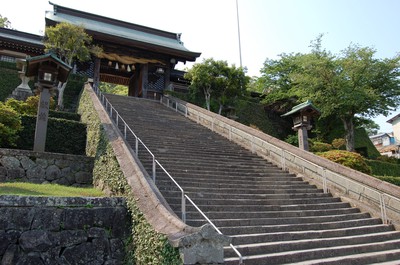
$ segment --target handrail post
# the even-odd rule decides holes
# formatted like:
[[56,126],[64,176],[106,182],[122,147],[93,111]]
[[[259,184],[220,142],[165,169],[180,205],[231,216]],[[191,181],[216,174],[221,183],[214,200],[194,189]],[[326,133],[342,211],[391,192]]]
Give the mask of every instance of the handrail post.
[[328,193],[327,186],[327,173],[325,168],[323,168],[323,191],[324,193]]
[[153,164],[152,165],[152,170],[153,182],[156,183],[156,164],[155,157],[156,156],[152,155]]
[[139,137],[135,136],[135,149],[137,159],[139,156],[138,157],[139,153],[139,149],[138,151],[139,146],[138,142],[138,138]]
[[124,121],[124,139],[127,139],[127,125]]
[[183,189],[181,193],[182,194],[181,197],[182,195],[181,200],[181,204],[182,210],[181,208],[182,214],[182,220],[185,224],[186,222],[186,200],[185,195]]

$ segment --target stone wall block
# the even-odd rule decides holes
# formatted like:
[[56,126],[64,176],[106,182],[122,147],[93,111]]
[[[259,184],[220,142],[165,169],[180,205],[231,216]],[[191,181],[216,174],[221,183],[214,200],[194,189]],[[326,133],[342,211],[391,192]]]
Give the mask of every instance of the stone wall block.
[[87,241],[88,237],[87,232],[83,230],[62,230],[60,234],[60,246],[63,247],[70,247],[76,245],[78,245]]
[[54,164],[61,169],[63,169],[70,166],[71,163],[73,163],[73,161],[62,159],[55,159]]
[[69,262],[65,264],[98,264],[94,262],[98,259],[100,259],[100,257],[96,257],[96,251],[94,245],[90,242],[84,242],[84,243],[70,247],[66,248],[63,253],[62,255],[67,262]]
[[3,156],[0,160],[1,165],[7,168],[8,169],[16,169],[20,167],[20,162],[17,158],[10,156]]
[[22,249],[26,252],[40,252],[47,251],[53,244],[52,240],[50,238],[49,232],[45,230],[31,230],[25,232],[21,234],[19,241],[19,244]]
[[71,163],[70,166],[71,170],[74,172],[76,172],[81,171],[82,167],[82,163],[75,161],[75,163]]
[[1,260],[1,262],[0,264],[3,265],[16,264],[19,254],[19,249],[17,245],[15,244],[10,244],[4,254]]
[[32,210],[28,208],[24,208],[20,209],[14,207],[10,208],[6,207],[0,207],[0,230],[17,230],[22,231],[29,230],[30,228],[33,216],[33,212]]
[[46,169],[45,178],[46,180],[51,181],[56,180],[61,178],[61,170],[55,165],[51,165]]
[[88,172],[77,172],[75,175],[75,179],[76,183],[80,184],[91,185],[93,182],[93,175]]
[[15,180],[25,178],[25,171],[21,168],[9,168],[8,170],[7,168],[7,173],[6,180]]
[[130,215],[126,208],[120,207],[114,209],[114,214],[112,222],[112,237],[118,238],[122,238],[127,237],[130,229],[131,221]]
[[20,235],[20,232],[15,230],[7,231],[1,230],[0,233],[0,256],[3,256],[7,249],[10,244],[16,244]]
[[60,209],[44,208],[40,207],[35,210],[35,214],[32,221],[31,225],[31,229],[45,229],[49,231],[60,231],[61,227],[62,213],[62,209]]
[[108,235],[107,231],[103,228],[97,227],[93,227],[89,229],[87,233],[88,238],[92,239],[95,238],[108,238]]
[[41,167],[44,168],[44,169],[48,167],[49,163],[50,162],[46,159],[42,158],[37,158],[36,160],[36,164]]
[[34,181],[34,179],[42,179],[44,182],[44,179],[46,172],[44,168],[40,165],[37,166],[31,169],[26,171],[26,175],[29,180],[30,181]]
[[110,244],[111,256],[113,259],[119,260],[123,260],[125,256],[125,247],[124,243],[121,239],[117,238],[115,238],[110,240]]
[[20,161],[21,164],[23,169],[26,170],[28,170],[36,166],[36,164],[33,160],[26,156],[21,156]]
[[90,209],[80,208],[67,208],[64,212],[63,222],[64,224],[64,229],[68,230],[79,229],[87,229],[94,226],[94,218],[93,213]]

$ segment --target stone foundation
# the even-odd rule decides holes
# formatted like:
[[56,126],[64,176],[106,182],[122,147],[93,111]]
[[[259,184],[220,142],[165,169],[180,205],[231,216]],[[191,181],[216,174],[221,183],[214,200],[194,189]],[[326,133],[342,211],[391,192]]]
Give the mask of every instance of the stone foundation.
[[130,217],[125,206],[125,201],[121,198],[75,198],[41,197],[7,196],[3,194],[0,198],[0,265],[19,264],[52,265],[57,264],[88,264],[97,265],[106,264],[110,265],[123,264],[125,253],[124,242],[130,234]]
[[5,149],[0,149],[0,182],[9,181],[16,181],[36,183],[50,183],[71,186],[91,186],[93,181],[92,173],[93,169],[94,159],[90,157],[55,153],[47,153],[35,152],[27,150]]

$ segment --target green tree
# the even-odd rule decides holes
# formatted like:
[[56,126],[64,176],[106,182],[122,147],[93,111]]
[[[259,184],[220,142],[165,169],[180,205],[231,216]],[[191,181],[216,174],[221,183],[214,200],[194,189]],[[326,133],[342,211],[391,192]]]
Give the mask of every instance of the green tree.
[[[86,61],[91,58],[91,53],[96,54],[102,51],[98,46],[91,46],[92,38],[85,31],[84,27],[70,24],[70,23],[63,22],[53,26],[47,27],[45,31],[45,38],[44,43],[46,52],[52,52],[58,56],[62,60],[72,67],[73,60]],[[63,107],[63,95],[66,85],[66,83],[58,85],[59,96],[58,99],[58,105],[61,110]]]
[[311,44],[312,52],[305,54],[283,54],[279,60],[265,60],[262,79],[271,92],[268,96],[266,102],[273,102],[277,100],[286,99],[288,103],[293,101],[302,102],[308,99],[312,100],[322,112],[321,118],[329,117],[336,117],[341,120],[345,130],[346,147],[347,151],[354,151],[354,126],[357,116],[372,117],[382,114],[386,115],[400,103],[400,55],[393,58],[378,59],[374,57],[376,51],[368,47],[361,47],[352,44],[337,55],[335,55],[321,47],[321,35]]
[[185,74],[185,78],[191,81],[189,88],[191,94],[195,97],[200,94],[204,96],[206,107],[209,111],[211,108],[211,101],[214,100],[219,104],[218,113],[221,114],[223,107],[228,105],[232,100],[245,94],[246,88],[249,78],[245,76],[245,72],[242,67],[237,68],[233,65],[230,67],[226,61],[216,61],[210,57],[201,63],[194,64],[192,68]]
[[11,30],[11,22],[9,21],[7,17],[2,17],[4,16],[0,15],[0,27],[6,28],[10,28]]
[[16,141],[18,137],[18,133],[22,128],[20,115],[13,109],[9,106],[6,105],[2,102],[0,102],[0,147],[8,147],[15,146]]

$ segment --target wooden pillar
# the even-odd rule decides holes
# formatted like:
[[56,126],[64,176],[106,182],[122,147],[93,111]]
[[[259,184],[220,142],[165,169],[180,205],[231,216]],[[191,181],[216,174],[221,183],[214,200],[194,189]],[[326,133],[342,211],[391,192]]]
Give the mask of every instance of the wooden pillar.
[[147,98],[148,79],[148,70],[149,68],[147,63],[145,64],[143,64],[141,70],[141,76],[142,80],[141,85],[142,96],[143,98]]
[[170,65],[167,64],[167,65],[164,75],[164,90],[168,90],[169,89],[170,81],[171,69]]
[[139,91],[140,77],[141,65],[139,64],[135,64],[135,68],[134,73],[129,82],[128,92],[128,96],[135,97],[136,97],[139,95]]
[[100,69],[101,59],[97,57],[95,57],[94,62],[94,69],[93,82],[95,87],[99,87],[98,86],[100,82]]

